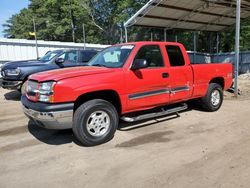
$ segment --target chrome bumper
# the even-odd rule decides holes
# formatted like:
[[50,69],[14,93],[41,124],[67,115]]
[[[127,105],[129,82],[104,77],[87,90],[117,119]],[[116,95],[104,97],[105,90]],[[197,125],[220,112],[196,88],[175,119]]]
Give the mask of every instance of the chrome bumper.
[[73,110],[58,111],[52,112],[40,112],[30,109],[29,109],[22,105],[23,110],[26,116],[30,119],[34,121],[38,126],[49,129],[54,129],[58,130],[63,129],[68,129],[72,128],[72,122],[73,114]]

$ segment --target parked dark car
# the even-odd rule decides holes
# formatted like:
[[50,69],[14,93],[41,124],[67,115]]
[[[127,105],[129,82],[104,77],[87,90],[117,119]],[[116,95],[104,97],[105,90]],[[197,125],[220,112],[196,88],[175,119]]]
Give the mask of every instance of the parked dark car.
[[46,53],[43,57],[38,60],[34,61],[21,61],[9,62],[1,67],[2,83],[2,87],[5,89],[17,90],[21,91],[25,81],[27,80],[30,75],[35,73],[40,72],[56,69],[79,66],[86,66],[88,61],[97,54],[97,50],[56,50]]

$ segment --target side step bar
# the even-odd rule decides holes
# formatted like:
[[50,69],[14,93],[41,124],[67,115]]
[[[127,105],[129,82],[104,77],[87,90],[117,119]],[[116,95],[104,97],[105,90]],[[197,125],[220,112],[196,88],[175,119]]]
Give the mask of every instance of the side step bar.
[[163,108],[162,107],[160,112],[156,112],[145,114],[140,115],[132,117],[122,116],[121,119],[126,122],[134,122],[143,120],[153,118],[167,115],[175,113],[186,110],[188,107],[189,106],[185,103],[184,103],[182,104],[181,105],[181,106],[174,107],[167,109]]

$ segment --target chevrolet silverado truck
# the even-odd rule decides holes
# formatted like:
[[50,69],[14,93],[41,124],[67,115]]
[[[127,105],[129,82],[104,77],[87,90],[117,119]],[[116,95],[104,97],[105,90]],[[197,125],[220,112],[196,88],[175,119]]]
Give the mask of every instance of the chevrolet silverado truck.
[[79,66],[83,66],[87,64],[90,59],[98,53],[94,50],[56,50],[47,53],[39,59],[34,61],[16,61],[7,63],[2,66],[0,74],[1,74],[2,87],[5,89],[18,90],[24,92],[25,88],[25,82],[31,74],[51,70],[63,68]]
[[232,84],[233,67],[230,63],[216,64],[203,64],[191,65],[188,55],[183,45],[179,43],[161,42],[136,42],[130,43],[115,45],[104,50],[96,56],[89,62],[89,66],[56,70],[30,75],[27,85],[26,95],[23,95],[21,99],[24,113],[39,126],[50,129],[72,129],[75,136],[83,145],[92,146],[104,143],[112,139],[117,129],[120,119],[127,122],[133,122],[166,115],[185,110],[187,108],[186,101],[194,99],[198,99],[205,110],[211,112],[216,111],[221,107],[223,100],[223,90],[227,90]]

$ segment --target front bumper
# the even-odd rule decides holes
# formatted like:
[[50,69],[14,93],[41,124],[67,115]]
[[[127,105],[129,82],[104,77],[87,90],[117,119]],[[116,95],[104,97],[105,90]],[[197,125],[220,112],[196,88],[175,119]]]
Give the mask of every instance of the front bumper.
[[25,97],[27,96],[22,96],[21,100],[24,113],[27,117],[36,123],[39,127],[43,127],[43,128],[60,130],[63,129],[68,129],[72,128],[73,112],[73,103],[59,104],[53,104],[35,103],[30,101]]
[[14,81],[1,79],[1,81],[0,81],[2,86],[4,89],[19,90],[21,88],[23,81]]

